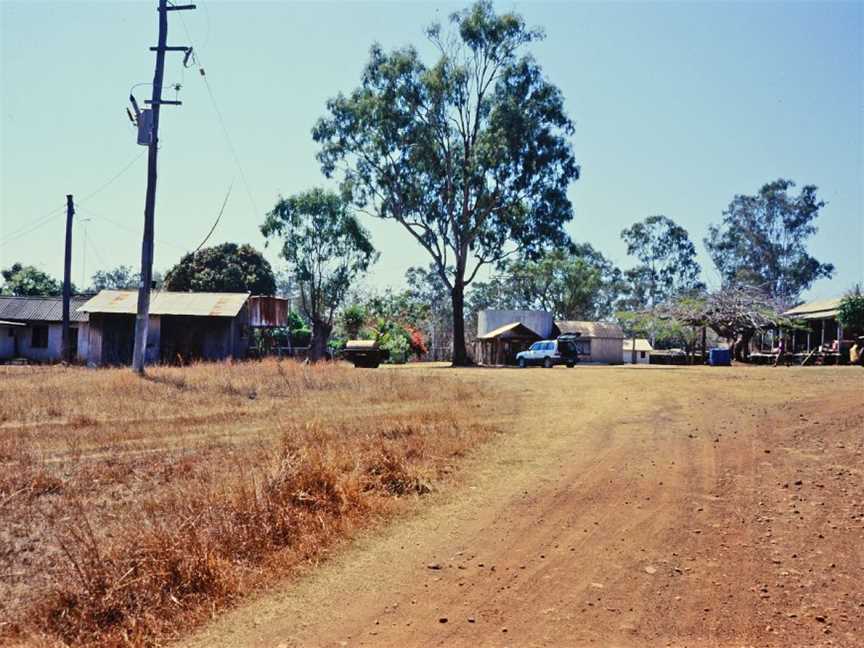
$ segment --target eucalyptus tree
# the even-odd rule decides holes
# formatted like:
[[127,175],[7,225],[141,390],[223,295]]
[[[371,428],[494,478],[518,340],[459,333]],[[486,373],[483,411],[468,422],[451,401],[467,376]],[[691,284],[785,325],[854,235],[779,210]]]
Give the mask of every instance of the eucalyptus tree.
[[817,232],[814,222],[825,202],[817,198],[817,186],[805,185],[796,196],[788,191],[796,186],[791,180],[779,179],[763,186],[755,196],[736,195],[729,205],[720,224],[711,226],[705,244],[712,259],[726,282],[732,284],[743,282],[759,286],[787,306],[796,302],[802,290],[806,290],[818,279],[832,277],[834,270],[833,264],[820,262],[808,253],[806,246],[807,240]]
[[566,189],[580,175],[569,140],[574,128],[564,109],[561,91],[546,78],[537,62],[524,50],[543,35],[527,26],[522,17],[513,13],[496,14],[490,1],[482,1],[451,16],[449,31],[436,24],[426,30],[438,58],[427,66],[412,46],[388,52],[374,44],[359,87],[327,102],[327,115],[316,124],[312,134],[321,147],[318,158],[326,176],[339,176],[343,193],[356,207],[378,217],[399,222],[431,257],[436,271],[450,293],[453,321],[453,365],[470,363],[465,344],[464,315],[465,290],[483,266],[496,265],[516,252],[530,256],[546,246],[566,243],[563,225],[573,217]]
[[631,291],[631,305],[637,308],[651,308],[682,293],[705,289],[699,278],[701,269],[696,259],[695,247],[685,229],[666,216],[654,214],[622,231],[621,236],[627,246],[627,254],[637,257],[638,265],[625,272]]
[[363,228],[349,207],[338,194],[317,188],[286,198],[281,198],[267,215],[260,232],[269,240],[279,236],[282,241],[281,255],[287,262],[299,288],[301,308],[312,325],[312,338],[310,346],[310,359],[314,361],[323,358],[334,324],[334,316],[343,303],[353,281],[368,269],[378,256],[373,246],[368,232]]

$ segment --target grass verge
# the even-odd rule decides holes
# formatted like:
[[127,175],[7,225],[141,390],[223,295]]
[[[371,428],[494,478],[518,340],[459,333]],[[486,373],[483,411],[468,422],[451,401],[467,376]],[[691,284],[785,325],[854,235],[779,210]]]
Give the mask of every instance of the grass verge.
[[143,381],[127,370],[3,369],[4,398],[0,406],[0,603],[0,639],[36,645],[145,646],[173,637],[250,591],[287,574],[295,565],[318,561],[334,543],[396,511],[400,502],[427,494],[449,472],[460,455],[495,432],[481,417],[484,394],[479,386],[453,374],[397,370],[362,371],[336,365],[312,367],[275,361],[153,369]]

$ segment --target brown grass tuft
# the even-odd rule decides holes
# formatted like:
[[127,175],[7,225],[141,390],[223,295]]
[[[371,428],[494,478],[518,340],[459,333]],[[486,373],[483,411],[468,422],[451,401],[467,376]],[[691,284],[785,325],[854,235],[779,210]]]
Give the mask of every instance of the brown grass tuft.
[[287,362],[267,361],[153,369],[144,381],[123,370],[43,369],[5,372],[0,417],[0,602],[8,618],[0,620],[0,638],[42,645],[145,646],[169,638],[251,590],[287,573],[298,564],[318,560],[327,547],[393,510],[400,498],[422,496],[450,471],[455,459],[492,432],[476,415],[484,394],[458,376],[398,370],[359,371],[340,365],[305,366]]

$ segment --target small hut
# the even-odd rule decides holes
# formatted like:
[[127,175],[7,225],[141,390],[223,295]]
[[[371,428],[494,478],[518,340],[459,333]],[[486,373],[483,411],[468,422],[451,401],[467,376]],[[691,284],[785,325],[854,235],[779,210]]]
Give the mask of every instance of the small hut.
[[478,336],[476,340],[476,360],[478,364],[490,366],[515,365],[517,353],[525,350],[532,344],[542,337],[520,322],[512,322]]
[[650,354],[654,350],[649,340],[644,338],[630,338],[623,340],[623,362],[633,364],[650,364]]

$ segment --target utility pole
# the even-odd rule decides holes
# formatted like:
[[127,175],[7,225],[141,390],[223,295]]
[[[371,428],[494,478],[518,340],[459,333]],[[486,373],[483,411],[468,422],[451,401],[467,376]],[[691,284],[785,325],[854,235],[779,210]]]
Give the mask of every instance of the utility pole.
[[73,358],[73,351],[71,347],[70,316],[71,284],[72,229],[74,212],[73,195],[66,195],[66,225],[63,292],[62,315],[62,335],[61,349],[63,361],[69,363]]
[[180,101],[163,101],[162,94],[165,55],[165,51],[177,51],[188,52],[190,47],[170,47],[166,45],[168,24],[167,15],[169,11],[195,9],[195,5],[168,5],[167,0],[159,0],[158,13],[159,17],[158,36],[158,45],[149,49],[156,52],[156,60],[151,101],[147,102],[152,106],[152,129],[149,143],[147,184],[145,202],[145,214],[142,247],[141,268],[133,354],[133,371],[143,375],[144,370],[149,322],[150,296],[152,277],[155,205],[157,174],[158,132],[161,104],[180,105]]

